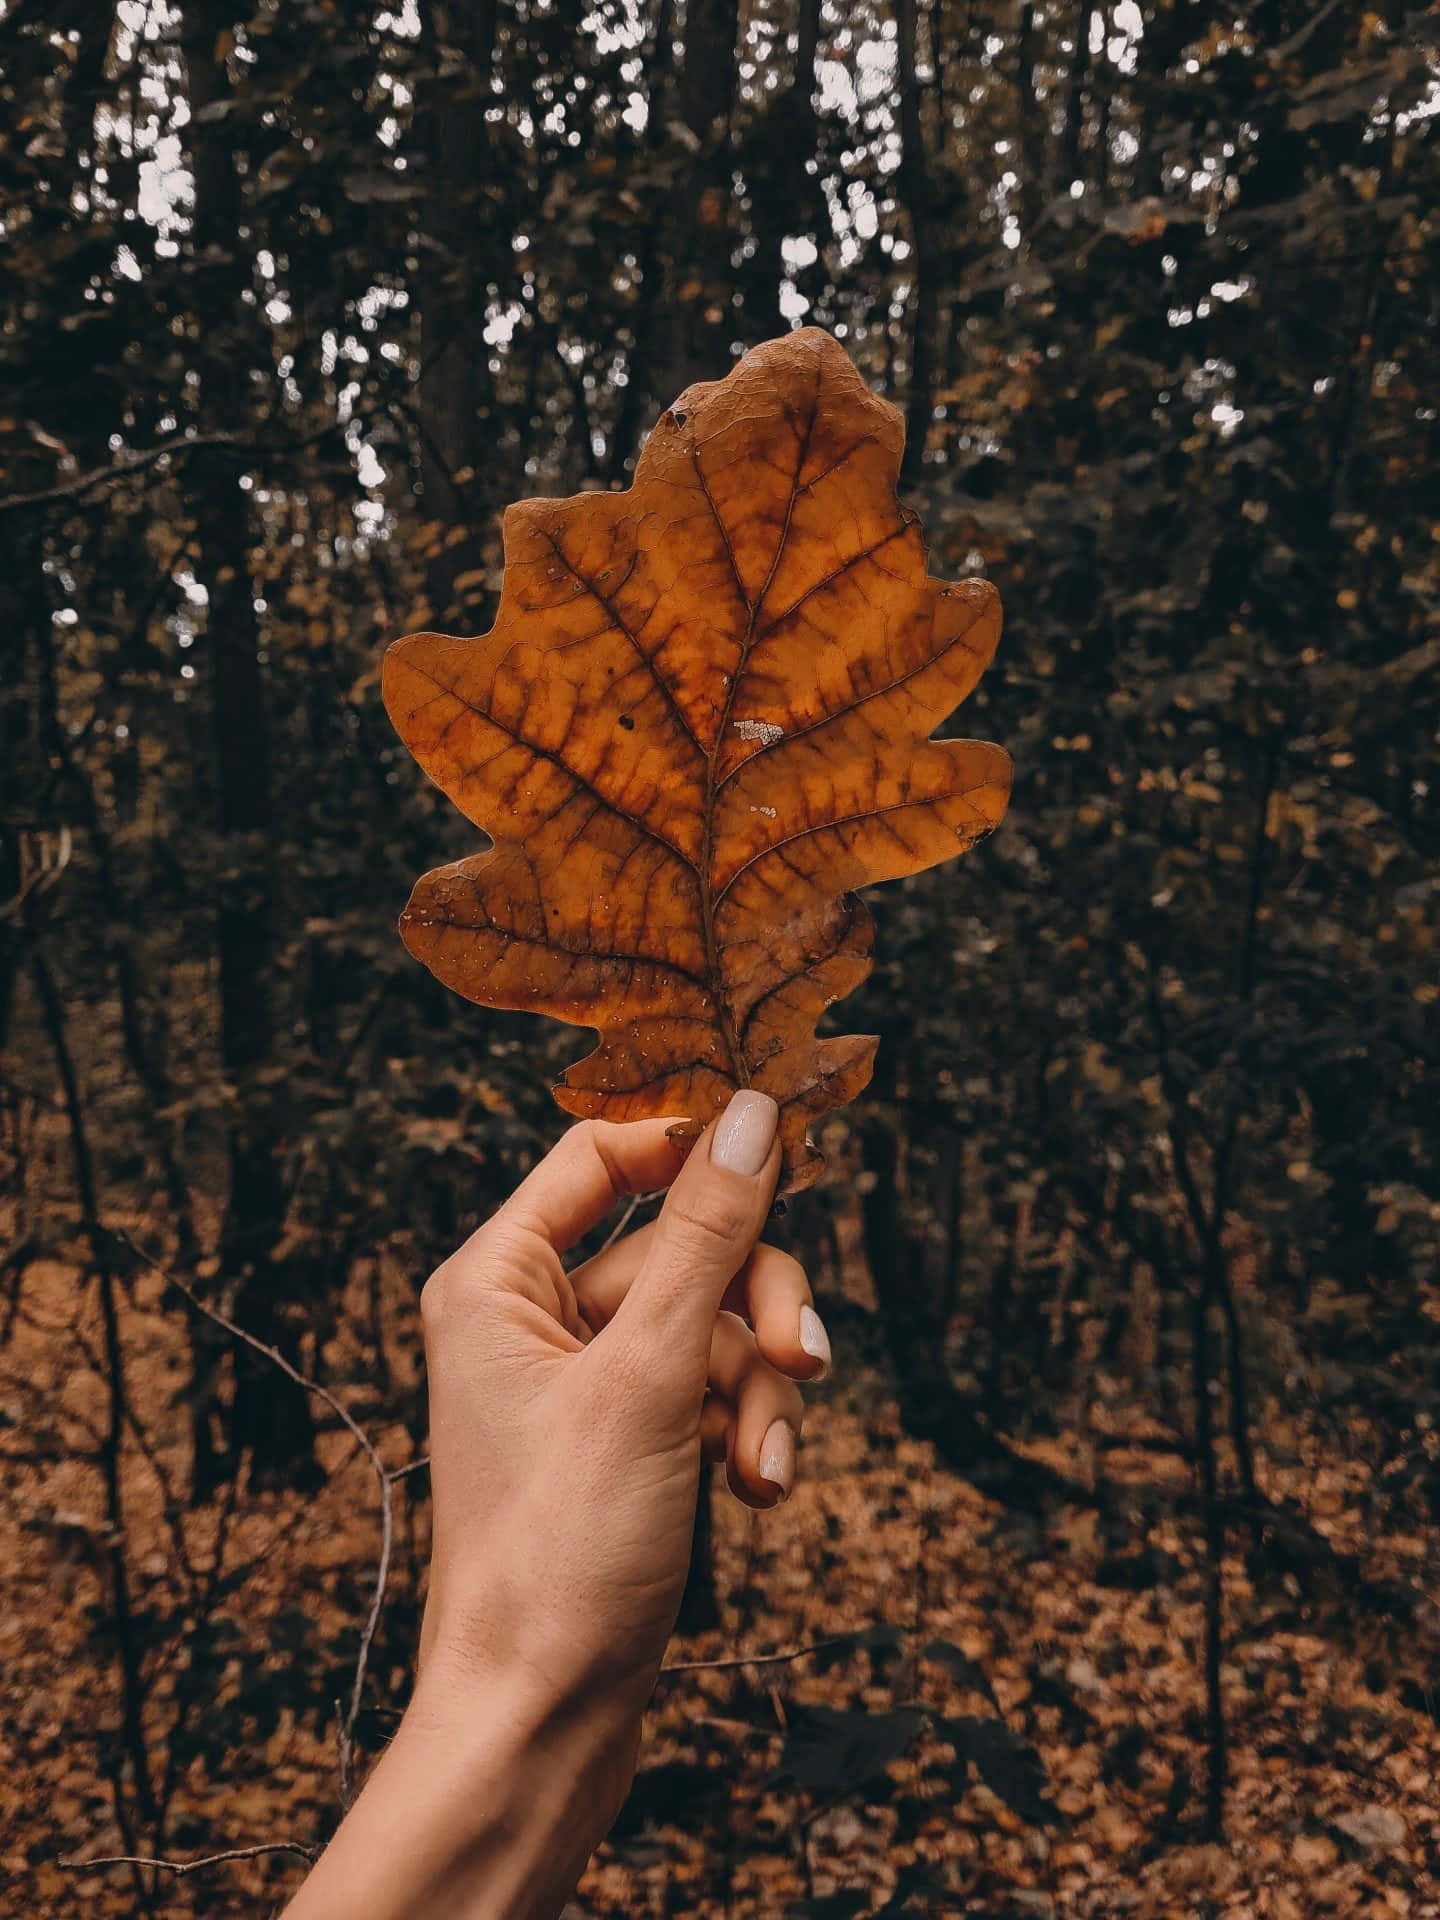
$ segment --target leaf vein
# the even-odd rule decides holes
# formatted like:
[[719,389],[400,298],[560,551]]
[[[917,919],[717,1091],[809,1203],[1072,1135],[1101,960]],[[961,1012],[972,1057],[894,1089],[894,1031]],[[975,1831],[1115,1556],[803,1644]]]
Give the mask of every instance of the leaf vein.
[[[554,535],[546,527],[543,531],[547,543],[569,573],[603,609],[611,621],[613,630],[618,632],[629,642],[637,656],[645,665],[673,715],[698,752],[703,754],[704,750],[689,721],[651,655],[644,650],[637,634],[624,621],[611,599],[570,560]],[[638,550],[624,579],[620,584],[624,585],[639,565]],[[591,640],[600,636],[586,636]]]
[[916,676],[939,664],[957,646],[979,658],[979,651],[968,641],[968,627],[964,633],[954,636],[940,652],[927,657],[896,678],[805,725],[761,744],[718,782],[717,793],[764,756],[781,750],[823,728],[848,717],[872,700],[884,698]]
[[449,694],[465,710],[476,714],[519,748],[552,765],[567,775],[579,789],[637,832],[646,836],[667,849],[692,873],[698,872],[696,862],[671,840],[625,810],[618,802],[607,797],[557,752],[522,736],[491,712],[474,704],[453,686],[447,687],[425,668],[416,667],[415,671],[421,673],[444,693]]
[[[966,800],[986,783],[982,782],[965,788],[928,795],[922,799],[907,800],[817,822],[770,844],[756,852],[739,867],[714,899],[714,907],[717,912],[731,889],[755,865],[772,855],[779,856],[787,867],[801,879],[809,881],[814,877],[793,866],[785,856],[786,848],[822,833],[834,831],[849,825],[881,819],[885,816],[909,811],[928,812],[938,803],[948,800]],[[905,844],[896,827],[886,820],[887,829]],[[974,811],[983,822],[985,817],[977,807]]]

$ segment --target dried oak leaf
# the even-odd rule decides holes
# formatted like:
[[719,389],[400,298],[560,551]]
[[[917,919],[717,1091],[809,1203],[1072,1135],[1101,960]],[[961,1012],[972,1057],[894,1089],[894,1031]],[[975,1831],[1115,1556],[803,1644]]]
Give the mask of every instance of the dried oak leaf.
[[897,411],[871,393],[841,347],[809,328],[754,349],[720,382],[692,385],[655,426],[627,492],[518,502],[505,512],[503,588],[494,629],[475,641],[420,633],[394,643],[384,662],[384,697],[395,727],[427,773],[495,845],[421,878],[400,921],[406,946],[446,984],[480,1004],[539,1012],[599,1030],[600,1046],[562,1076],[554,1096],[568,1113],[618,1120],[670,1114],[708,1122],[738,1085],[759,1087],[780,1102],[785,1188],[804,1186],[819,1167],[806,1122],[854,1097],[871,1078],[875,1037],[815,1037],[818,1017],[868,975],[873,922],[851,889],[918,871],[962,852],[997,826],[1009,796],[1010,760],[998,745],[928,737],[975,686],[999,639],[1000,605],[988,582],[942,583],[928,576],[918,521],[894,497],[904,433]]

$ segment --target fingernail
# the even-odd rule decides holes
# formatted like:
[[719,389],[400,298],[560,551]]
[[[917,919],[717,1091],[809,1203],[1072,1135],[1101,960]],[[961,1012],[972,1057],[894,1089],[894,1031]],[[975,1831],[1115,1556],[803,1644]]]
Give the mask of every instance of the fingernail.
[[821,1362],[821,1377],[829,1371],[832,1356],[830,1341],[822,1320],[814,1309],[805,1304],[800,1311],[799,1335],[802,1351]]
[[773,1422],[767,1430],[762,1443],[760,1462],[760,1474],[763,1479],[778,1488],[782,1499],[788,1496],[794,1483],[796,1458],[796,1433],[787,1421],[780,1419]]
[[711,1157],[715,1165],[751,1177],[760,1172],[769,1157],[777,1130],[779,1110],[774,1098],[751,1090],[741,1090],[734,1094],[719,1121],[712,1140]]

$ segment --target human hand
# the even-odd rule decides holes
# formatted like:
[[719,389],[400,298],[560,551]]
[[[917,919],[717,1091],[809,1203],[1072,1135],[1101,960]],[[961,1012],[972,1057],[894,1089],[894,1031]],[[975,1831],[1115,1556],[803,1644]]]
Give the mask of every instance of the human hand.
[[[775,1102],[748,1090],[687,1150],[668,1138],[666,1121],[575,1126],[486,1224],[427,1283],[421,1302],[429,1376],[433,1547],[417,1689],[398,1732],[286,1920],[365,1912],[368,1920],[470,1915],[491,1920],[546,1920],[558,1912],[629,1789],[643,1714],[684,1589],[702,1457],[725,1458],[730,1487],[753,1507],[775,1505],[792,1487],[803,1408],[795,1380],[823,1373],[830,1350],[801,1267],[782,1251],[757,1244],[779,1172]],[[670,1188],[659,1219],[566,1274],[561,1256],[625,1194]]]
[[[446,1688],[472,1670],[525,1663],[563,1695],[594,1694],[637,1720],[653,1683],[684,1589],[702,1455],[725,1458],[730,1488],[751,1506],[773,1506],[792,1486],[804,1407],[794,1380],[822,1373],[830,1355],[802,1268],[780,1249],[757,1245],[779,1173],[775,1102],[743,1091],[690,1151],[667,1137],[667,1121],[575,1126],[487,1223],[430,1280],[421,1298],[430,1386],[434,1532],[430,1591],[421,1643],[421,1690],[436,1671]],[[566,1274],[560,1256],[624,1196],[670,1187],[658,1219]]]

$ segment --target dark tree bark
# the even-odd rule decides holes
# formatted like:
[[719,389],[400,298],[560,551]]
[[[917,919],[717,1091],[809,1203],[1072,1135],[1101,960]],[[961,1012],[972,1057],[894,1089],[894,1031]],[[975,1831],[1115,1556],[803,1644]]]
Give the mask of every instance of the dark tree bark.
[[[638,248],[639,290],[626,364],[627,378],[612,435],[607,478],[613,487],[622,484],[634,463],[646,402],[651,392],[658,316],[664,279],[664,243],[667,227],[657,207],[645,224]],[[660,0],[645,70],[649,92],[644,144],[652,156],[662,145],[672,81],[673,31],[672,0]]]
[[104,1769],[110,1781],[117,1823],[128,1850],[135,1851],[139,1829],[155,1832],[157,1804],[144,1723],[146,1696],[142,1634],[133,1590],[122,1467],[122,1448],[128,1401],[124,1352],[118,1310],[118,1281],[112,1262],[110,1242],[100,1219],[94,1157],[80,1084],[68,1038],[63,996],[44,953],[36,920],[28,912],[22,917],[30,942],[30,969],[66,1112],[73,1171],[82,1224],[89,1246],[89,1270],[98,1282],[106,1368],[107,1419],[98,1454],[105,1495],[106,1532],[104,1552],[109,1571],[110,1625],[120,1677],[120,1740],[107,1734]]
[[779,306],[780,285],[784,272],[782,245],[786,235],[811,231],[824,238],[824,201],[806,166],[816,148],[815,67],[819,33],[819,0],[800,0],[796,52],[789,83],[753,128],[747,140],[744,167],[751,206],[750,223],[755,248],[746,265],[745,308],[749,343],[790,326]]
[[490,170],[490,130],[483,115],[491,93],[499,0],[435,0],[423,13],[432,75],[416,128],[425,155],[420,278],[422,360],[420,449],[425,518],[440,525],[440,542],[427,570],[427,595],[437,624],[448,619],[473,626],[478,594],[456,603],[456,579],[479,565],[487,518],[494,506],[485,488],[484,424],[491,410],[490,350],[483,335],[492,241],[484,193]]
[[1208,1288],[1195,1294],[1192,1317],[1196,1457],[1199,1463],[1204,1531],[1204,1610],[1205,1626],[1203,1668],[1206,1702],[1206,1751],[1205,1840],[1214,1842],[1223,1839],[1225,1789],[1228,1769],[1227,1735],[1221,1679],[1223,1651],[1223,1566],[1225,1547],[1224,1518],[1220,1503],[1212,1407],[1210,1402],[1211,1346],[1209,1323],[1210,1292]]
[[1139,46],[1136,91],[1140,104],[1139,148],[1133,165],[1136,194],[1158,198],[1163,196],[1168,110],[1168,74],[1176,64],[1185,45],[1204,31],[1208,16],[1201,0],[1171,0],[1169,7],[1146,16],[1144,35]]
[[947,1270],[932,1273],[923,1242],[908,1228],[900,1202],[898,1144],[894,1127],[874,1113],[861,1126],[862,1160],[868,1178],[862,1200],[863,1243],[896,1384],[901,1419],[907,1433],[932,1443],[947,1467],[1012,1505],[1039,1507],[1056,1497],[1075,1498],[1077,1487],[1052,1470],[1014,1454],[1003,1443],[993,1407],[986,1407],[984,1423],[974,1402],[960,1393],[951,1376],[945,1350],[950,1298]]
[[939,250],[936,239],[936,199],[924,128],[920,88],[917,79],[918,0],[898,0],[898,48],[899,112],[902,147],[897,183],[908,213],[911,233],[913,294],[909,392],[906,409],[906,441],[901,483],[913,484],[921,473],[933,414],[932,398],[934,342],[939,300]]
[[734,99],[737,64],[738,0],[704,0],[700,5],[693,2],[687,7],[684,30],[684,61],[680,91],[680,111],[685,122],[702,141],[710,137],[720,122],[720,133],[728,138]]
[[712,1481],[710,1468],[702,1468],[697,1494],[695,1518],[687,1576],[677,1620],[677,1630],[688,1635],[711,1631],[720,1624],[720,1612],[715,1587],[715,1564],[712,1519]]
[[[227,1281],[240,1283],[233,1313],[258,1338],[293,1354],[295,1335],[284,1325],[295,1279],[271,1255],[280,1237],[286,1202],[264,1069],[273,1055],[275,1021],[271,1004],[277,881],[269,838],[274,816],[270,735],[249,555],[253,531],[235,460],[226,448],[205,448],[193,455],[190,471],[208,603],[206,635],[210,659],[218,824],[227,855],[218,884],[216,922],[222,1071],[238,1097],[229,1137],[229,1189],[221,1236],[221,1265]],[[206,423],[212,430],[242,431],[250,409],[243,361],[227,352],[228,320],[250,278],[237,250],[247,214],[229,119],[201,120],[202,109],[231,91],[216,48],[231,19],[224,7],[198,7],[187,16],[184,45],[194,137],[195,200],[192,229],[196,307],[205,318],[197,364]],[[275,1396],[258,1358],[236,1355],[234,1402],[226,1436],[216,1400],[220,1349],[211,1337],[197,1337],[197,1389],[194,1408],[196,1498],[203,1497],[250,1452],[257,1475],[279,1477],[311,1459],[311,1421],[302,1395]]]
[[1032,245],[1045,197],[1045,170],[1046,132],[1044,110],[1037,99],[1036,68],[1041,42],[1035,0],[1029,0],[1023,9],[1017,42],[1017,143],[1021,172],[1020,201],[1026,246]]
[[[83,833],[93,863],[97,895],[103,918],[104,945],[113,968],[119,1002],[120,1028],[127,1062],[146,1099],[145,1125],[162,1173],[176,1238],[176,1254],[183,1265],[193,1261],[198,1248],[191,1196],[169,1124],[161,1117],[175,1096],[164,1062],[164,1015],[146,992],[143,967],[137,951],[137,913],[122,884],[112,841],[90,777],[63,725],[55,653],[42,644],[36,648],[33,725],[36,747],[48,747],[48,775],[32,789],[38,795],[47,787],[53,795],[53,823],[73,824]],[[37,587],[31,626],[45,632],[53,606],[38,571],[31,577]],[[3,980],[0,976],[0,1035],[3,1039]],[[0,800],[0,820],[6,811]]]
[[893,1129],[880,1117],[871,1117],[861,1128],[862,1157],[868,1180],[862,1199],[864,1246],[892,1360],[907,1409],[907,1426],[914,1420],[931,1427],[928,1438],[954,1437],[960,1408],[945,1358],[943,1319],[936,1293],[928,1281],[924,1247],[905,1224],[900,1205],[898,1144]]
[[672,330],[662,387],[666,401],[695,380],[722,378],[731,362],[730,346],[740,323],[732,299],[734,276],[731,260],[735,219],[733,180],[735,155],[732,123],[738,62],[738,0],[714,0],[714,4],[687,6],[683,34],[683,61],[678,90],[680,116],[700,144],[686,185],[682,217],[676,224],[666,295]]
[[1069,78],[1065,119],[1061,136],[1058,185],[1061,192],[1068,192],[1075,181],[1081,179],[1080,145],[1085,121],[1086,97],[1090,67],[1090,34],[1094,9],[1090,0],[1081,0],[1076,12],[1075,45]]

